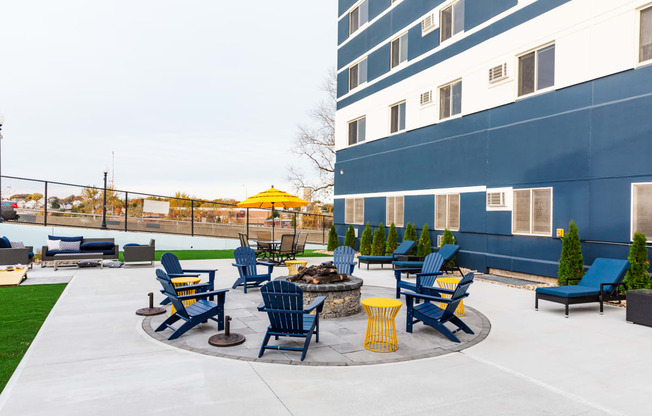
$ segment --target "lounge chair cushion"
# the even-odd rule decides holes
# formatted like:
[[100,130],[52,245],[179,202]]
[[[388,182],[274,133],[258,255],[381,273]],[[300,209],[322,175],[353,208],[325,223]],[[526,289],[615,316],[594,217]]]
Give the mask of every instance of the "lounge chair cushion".
[[599,289],[595,289],[591,287],[576,285],[572,286],[547,287],[541,288],[537,288],[536,291],[538,293],[555,296],[562,297],[571,298],[589,296],[599,296]]
[[141,244],[132,243],[128,243],[123,246],[123,248],[126,247],[139,247],[140,245]]
[[[629,264],[627,260],[601,258],[597,258],[586,273],[579,283],[581,286],[593,288],[598,291],[600,290],[600,283],[616,283],[620,281],[623,274],[627,271]],[[612,291],[612,286],[605,286],[605,291]]]
[[94,242],[86,242],[81,245],[81,251],[92,251],[113,250],[115,246],[114,242],[108,241],[98,241]]
[[367,260],[374,261],[387,261],[391,262],[392,260],[392,256],[358,256],[358,260],[367,261]]

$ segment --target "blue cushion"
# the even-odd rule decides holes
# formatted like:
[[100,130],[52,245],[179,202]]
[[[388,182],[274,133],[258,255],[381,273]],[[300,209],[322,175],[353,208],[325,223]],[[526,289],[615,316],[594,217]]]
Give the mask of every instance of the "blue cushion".
[[568,286],[551,287],[537,288],[535,292],[560,297],[572,298],[587,296],[599,296],[599,289],[595,289],[591,287],[587,287],[578,285]]
[[11,245],[9,239],[5,236],[3,236],[1,240],[0,238],[0,248],[11,248]]
[[[599,292],[601,283],[618,283],[629,268],[629,262],[625,260],[602,258],[596,258],[591,266],[584,276],[578,284],[582,286],[593,288]],[[612,286],[605,286],[605,291],[612,291]]]
[[46,256],[53,256],[56,254],[78,253],[81,253],[81,251],[73,250],[47,250],[46,252]]
[[83,239],[83,236],[68,237],[60,236],[48,236],[48,240],[58,240],[70,242],[74,242],[79,241],[80,243]]
[[359,256],[358,259],[364,261],[386,261],[391,262],[393,258],[392,256]]
[[34,253],[32,252],[28,252],[28,257],[29,259],[33,259],[34,255]]
[[115,245],[112,241],[98,241],[96,242],[86,242],[81,245],[81,251],[96,251],[109,250],[113,250]]
[[140,244],[130,243],[126,244],[122,247],[129,247],[140,246]]

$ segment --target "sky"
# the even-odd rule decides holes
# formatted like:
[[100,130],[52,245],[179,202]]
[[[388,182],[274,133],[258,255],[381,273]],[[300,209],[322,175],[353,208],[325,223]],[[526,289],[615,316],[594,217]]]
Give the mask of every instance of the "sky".
[[[327,97],[320,87],[330,68],[335,68],[337,3],[333,0],[233,1],[186,0],[112,0],[108,1],[68,0],[0,0],[0,110],[6,118],[2,130],[2,174],[85,185],[101,185],[105,167],[118,189],[167,195],[180,191],[202,198],[244,198],[272,186],[289,191],[287,167],[296,163],[306,171],[310,167],[290,152],[298,123],[309,122],[308,111]],[[115,169],[111,172],[113,151]]]

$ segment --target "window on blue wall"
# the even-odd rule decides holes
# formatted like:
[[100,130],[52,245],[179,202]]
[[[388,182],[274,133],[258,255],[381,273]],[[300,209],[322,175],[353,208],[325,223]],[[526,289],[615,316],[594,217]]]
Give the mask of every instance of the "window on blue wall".
[[459,0],[454,2],[440,11],[440,37],[442,42],[450,38],[459,33],[463,32],[464,28],[464,0]]
[[365,0],[358,6],[353,9],[349,12],[349,36],[355,32],[364,24],[368,22],[368,0]]
[[386,197],[386,220],[385,224],[390,226],[393,222],[397,227],[403,227],[404,223],[404,196],[398,196],[394,197]]
[[390,133],[395,133],[400,131],[405,130],[406,104],[404,100],[403,102],[395,104],[390,107]]
[[352,90],[361,84],[367,81],[367,58],[365,58],[361,61],[360,61],[349,68],[349,90]]
[[459,231],[460,219],[460,193],[452,194],[435,195],[435,229],[440,230],[447,229],[453,231]]
[[555,62],[555,45],[552,44],[526,54],[519,57],[519,74],[518,95],[521,96],[529,94],[539,90],[554,86]]
[[345,199],[345,223],[350,224],[364,224],[364,198],[352,198],[350,199]]
[[552,188],[534,188],[532,189],[519,189],[513,191],[513,206],[512,219],[513,225],[512,230],[513,234],[543,236],[552,236]]
[[634,232],[638,231],[644,233],[647,237],[647,241],[652,241],[652,183],[640,183],[632,185],[632,223],[631,238],[633,239]]
[[394,68],[403,62],[407,61],[408,49],[408,32],[395,39],[391,42],[390,63],[390,68]]
[[640,35],[639,58],[639,62],[643,62],[647,61],[652,60],[652,6],[647,8],[640,11]]
[[366,117],[361,117],[361,118],[348,122],[349,145],[352,145],[361,142],[365,141],[366,127]]
[[459,80],[439,88],[440,100],[440,119],[445,119],[461,113],[462,99],[462,81]]

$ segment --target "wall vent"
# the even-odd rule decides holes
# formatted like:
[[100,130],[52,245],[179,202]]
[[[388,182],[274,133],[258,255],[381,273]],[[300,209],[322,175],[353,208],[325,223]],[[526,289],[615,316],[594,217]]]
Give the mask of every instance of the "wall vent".
[[425,17],[421,22],[422,36],[424,36],[429,33],[436,29],[438,27],[438,23],[435,15],[434,13]]
[[505,192],[490,192],[488,193],[487,194],[487,206],[490,207],[506,207]]
[[421,106],[423,106],[432,103],[432,90],[425,92],[420,94],[420,102]]
[[505,79],[508,78],[507,66],[507,62],[489,69],[489,81],[490,83],[494,83]]
[[437,236],[437,247],[441,247],[443,239],[443,234],[441,234]]

